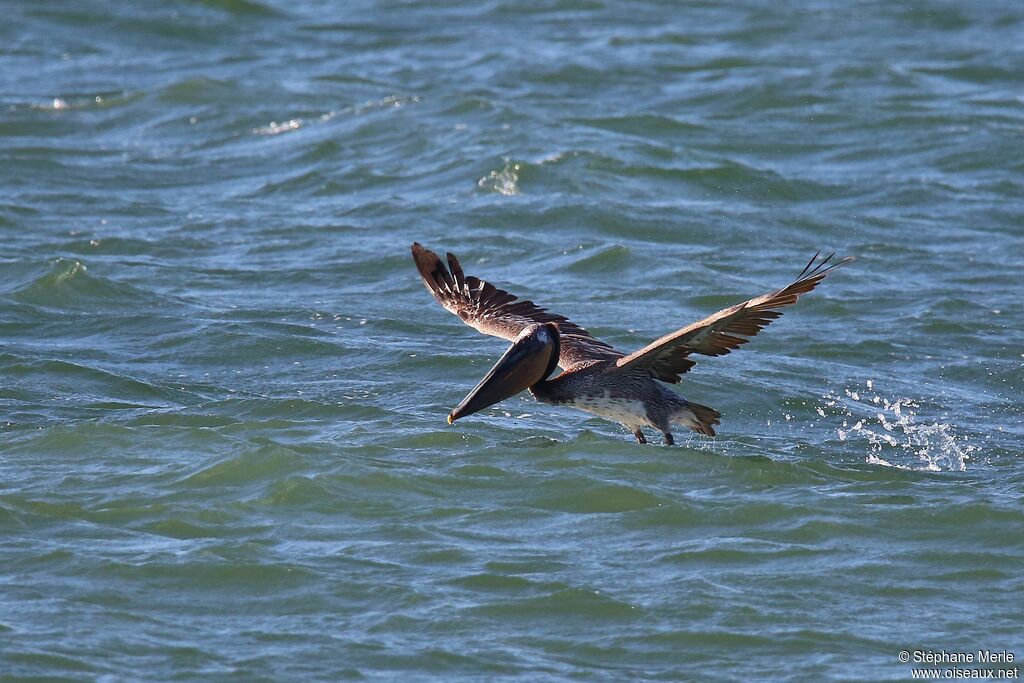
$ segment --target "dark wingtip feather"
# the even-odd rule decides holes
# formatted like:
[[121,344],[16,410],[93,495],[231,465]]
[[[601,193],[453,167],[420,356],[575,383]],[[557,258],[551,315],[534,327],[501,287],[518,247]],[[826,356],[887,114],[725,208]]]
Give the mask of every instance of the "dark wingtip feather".
[[854,262],[856,258],[852,256],[843,257],[836,261],[830,263],[835,256],[836,252],[831,253],[823,259],[818,260],[821,253],[819,250],[812,258],[801,272],[794,282],[799,282],[809,280],[816,278],[820,280],[828,273],[840,266]]
[[798,276],[797,280],[804,278],[808,271],[814,263],[820,254],[820,250],[815,253],[801,272]]
[[425,265],[430,265],[428,272],[433,269],[435,263],[440,261],[436,253],[424,247],[419,242],[414,242],[411,247],[412,255],[418,266]]
[[456,256],[450,252],[447,252],[446,255],[448,266],[457,286],[461,287],[465,280],[465,276],[462,268]]
[[411,248],[413,257],[420,275],[427,287],[436,297],[442,286],[450,286],[450,275],[436,253],[422,246],[418,242],[414,242]]

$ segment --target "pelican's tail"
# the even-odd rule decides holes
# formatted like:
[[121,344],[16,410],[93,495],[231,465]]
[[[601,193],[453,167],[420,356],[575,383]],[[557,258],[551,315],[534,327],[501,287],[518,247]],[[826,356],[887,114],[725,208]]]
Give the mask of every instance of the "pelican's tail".
[[672,422],[681,424],[703,435],[716,436],[714,425],[719,423],[721,415],[718,411],[703,405],[687,401],[686,404],[672,415]]

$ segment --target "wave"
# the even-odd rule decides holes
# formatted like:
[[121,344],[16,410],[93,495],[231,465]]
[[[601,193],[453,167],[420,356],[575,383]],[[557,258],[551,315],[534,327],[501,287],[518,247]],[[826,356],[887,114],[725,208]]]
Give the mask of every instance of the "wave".
[[155,295],[128,284],[90,274],[84,262],[74,259],[57,259],[50,271],[16,290],[12,298],[18,302],[45,308],[68,310],[90,311],[146,307],[150,308],[158,301]]

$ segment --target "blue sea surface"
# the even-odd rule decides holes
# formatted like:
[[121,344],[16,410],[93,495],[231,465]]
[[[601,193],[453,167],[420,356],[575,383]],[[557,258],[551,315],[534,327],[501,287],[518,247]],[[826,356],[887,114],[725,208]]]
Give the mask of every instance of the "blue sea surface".
[[[913,674],[899,654],[993,650],[1024,659],[1024,11],[1020,2],[698,2],[578,0],[431,2],[284,0],[17,1],[4,3],[0,37],[0,680],[157,681],[417,680],[630,681],[905,681]],[[626,353],[724,307],[788,284],[817,249],[857,257],[735,354],[701,358],[676,390],[723,413],[716,439],[677,430],[677,446],[639,445],[621,425],[520,395],[448,427],[444,418],[508,346],[462,325],[427,294],[409,256],[412,241],[459,256],[466,271],[567,316]]]

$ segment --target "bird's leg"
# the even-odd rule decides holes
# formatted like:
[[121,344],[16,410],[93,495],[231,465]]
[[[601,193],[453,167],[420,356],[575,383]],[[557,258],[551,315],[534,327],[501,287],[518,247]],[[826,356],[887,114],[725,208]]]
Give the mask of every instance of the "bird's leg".
[[664,444],[668,446],[674,445],[674,439],[671,433],[666,431],[663,435],[664,437]]
[[647,441],[645,436],[639,427],[633,431],[633,434],[639,444],[646,444]]

